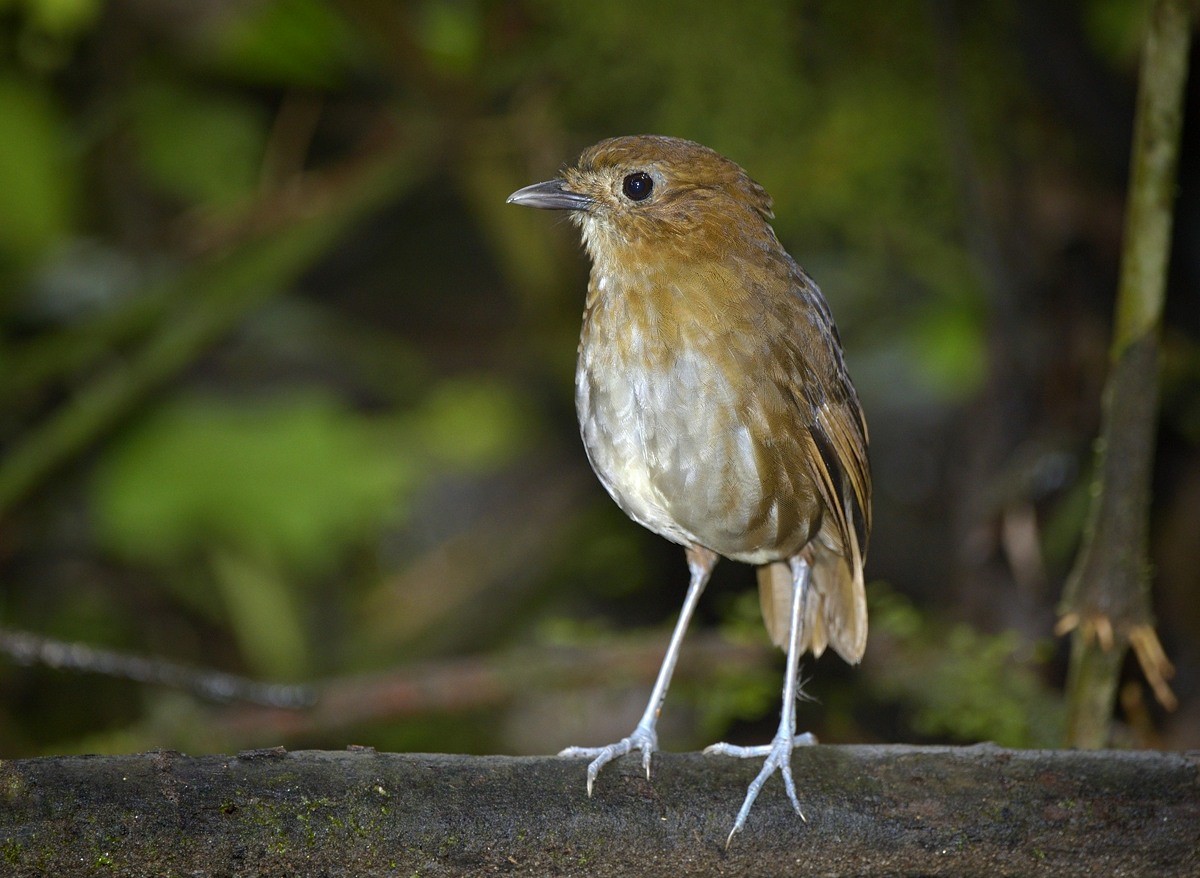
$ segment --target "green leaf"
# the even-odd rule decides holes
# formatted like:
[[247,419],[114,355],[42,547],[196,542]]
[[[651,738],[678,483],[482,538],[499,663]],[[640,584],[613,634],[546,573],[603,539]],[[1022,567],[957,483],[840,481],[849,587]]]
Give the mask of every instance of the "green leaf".
[[981,320],[970,307],[945,306],[932,309],[914,326],[911,337],[912,355],[920,376],[929,388],[945,400],[965,399],[979,389],[986,375],[987,359],[985,331]]
[[454,468],[477,469],[493,466],[511,457],[528,436],[530,419],[525,413],[522,401],[511,388],[491,379],[477,377],[449,380],[439,385],[413,417],[413,426],[420,442],[432,458]]
[[314,394],[289,399],[249,404],[193,397],[168,404],[126,435],[103,462],[94,481],[93,497],[98,537],[111,550],[137,560],[164,562],[177,561],[197,551],[208,555],[213,547],[235,547],[308,573],[329,568],[349,545],[380,525],[415,482],[417,464],[403,454],[392,431],[325,398]]
[[78,206],[78,183],[77,166],[69,152],[70,139],[65,120],[44,90],[12,77],[0,78],[0,255],[23,261],[34,258],[73,227]]
[[257,185],[262,164],[267,133],[267,120],[263,112],[247,101],[165,81],[145,85],[133,95],[134,130],[143,167],[151,178],[166,191],[191,203],[219,207],[229,206],[248,196]]
[[319,89],[333,88],[343,80],[346,71],[361,53],[353,31],[328,3],[317,0],[271,0],[271,2],[249,4],[244,7],[246,14],[234,18],[217,36],[213,54],[217,66],[230,73],[254,82]]
[[477,4],[460,0],[431,0],[421,6],[417,24],[417,36],[431,61],[445,71],[457,74],[467,74],[474,68],[479,58],[483,44],[483,29]]
[[30,18],[37,26],[47,33],[66,36],[80,32],[92,24],[96,19],[100,10],[100,0],[25,0]]
[[1141,0],[1090,0],[1082,5],[1082,22],[1091,43],[1104,58],[1133,70],[1136,65],[1151,5]]

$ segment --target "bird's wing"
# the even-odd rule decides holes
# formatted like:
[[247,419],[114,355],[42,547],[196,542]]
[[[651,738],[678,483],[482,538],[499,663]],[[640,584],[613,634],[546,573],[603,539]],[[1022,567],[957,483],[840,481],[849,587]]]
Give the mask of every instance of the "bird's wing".
[[[799,293],[806,298],[822,329],[820,341],[794,348],[789,395],[800,410],[807,434],[800,438],[824,510],[821,528],[807,548],[813,565],[812,589],[800,645],[819,655],[827,643],[852,664],[860,660],[866,648],[867,620],[863,566],[871,527],[871,479],[867,453],[868,433],[862,410],[842,360],[840,345],[826,302],[810,279],[799,273]],[[786,564],[773,564],[759,569],[760,601],[771,637],[779,645],[786,643],[788,619],[784,610],[790,603],[791,576]]]

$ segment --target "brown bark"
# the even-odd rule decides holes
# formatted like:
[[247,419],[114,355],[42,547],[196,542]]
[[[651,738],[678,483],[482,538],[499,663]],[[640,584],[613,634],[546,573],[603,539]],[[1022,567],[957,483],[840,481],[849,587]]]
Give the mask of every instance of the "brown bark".
[[744,831],[724,848],[733,814],[758,763],[692,754],[657,756],[650,782],[640,772],[639,760],[622,760],[601,774],[592,800],[584,794],[584,763],[567,759],[380,754],[370,750],[339,752],[254,751],[236,756],[189,757],[170,752],[114,757],[59,757],[0,763],[0,869],[6,875],[372,876],[513,875],[1030,875],[1193,876],[1200,873],[1200,753],[1012,751],[991,747],[820,746],[796,750],[793,765],[807,821],[793,813],[776,779],[767,784]]

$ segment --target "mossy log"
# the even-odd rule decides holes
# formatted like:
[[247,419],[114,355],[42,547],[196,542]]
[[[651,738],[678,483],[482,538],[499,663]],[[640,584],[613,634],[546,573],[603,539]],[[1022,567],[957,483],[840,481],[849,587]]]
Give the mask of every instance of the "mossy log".
[[1200,873],[1200,753],[1015,751],[991,747],[818,746],[798,749],[792,762],[806,817],[796,816],[775,777],[760,796],[745,831],[724,846],[734,813],[758,761],[686,754],[656,756],[650,781],[640,771],[640,760],[622,759],[601,774],[593,798],[585,796],[583,762],[568,759],[385,754],[366,749],[332,752],[254,751],[233,756],[188,756],[166,751],[130,756],[54,757],[0,762],[0,872],[6,875],[370,876],[523,875],[1031,875],[1195,876]]

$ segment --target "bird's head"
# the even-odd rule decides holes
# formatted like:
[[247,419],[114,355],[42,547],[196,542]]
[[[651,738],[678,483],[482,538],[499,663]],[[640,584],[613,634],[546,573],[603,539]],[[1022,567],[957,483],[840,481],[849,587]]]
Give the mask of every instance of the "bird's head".
[[659,257],[678,254],[690,258],[715,258],[733,242],[766,239],[775,242],[768,222],[773,216],[770,196],[736,164],[701,144],[670,137],[643,135],[607,139],[585,150],[575,164],[564,169],[558,178],[522,188],[509,196],[508,203],[547,209],[568,210],[582,232],[585,245],[594,261],[621,258],[632,249],[644,257],[655,251]]

